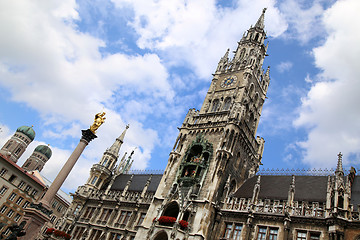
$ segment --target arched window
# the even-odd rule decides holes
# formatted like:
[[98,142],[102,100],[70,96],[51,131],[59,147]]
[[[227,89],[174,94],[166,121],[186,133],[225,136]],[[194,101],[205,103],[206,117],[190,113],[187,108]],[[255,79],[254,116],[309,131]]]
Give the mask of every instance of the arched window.
[[236,189],[236,181],[234,180],[232,180],[230,184],[229,193],[231,193],[235,191]]
[[228,96],[225,100],[223,108],[224,111],[229,110],[231,102],[231,98],[229,97]]
[[8,148],[12,145],[12,142],[9,142],[7,146],[5,148],[9,149]]
[[255,41],[258,41],[259,39],[259,33],[257,33],[255,37]]
[[102,166],[106,166],[107,160],[108,162],[108,157],[106,157],[103,162],[102,165]]
[[21,150],[23,149],[19,148],[15,151],[16,156],[17,155],[21,152]]
[[239,58],[242,59],[244,57],[246,49],[245,51],[245,48],[243,48],[240,53],[240,54]]
[[219,100],[217,99],[216,98],[213,102],[212,108],[211,111],[214,112],[218,110],[219,104]]
[[162,231],[157,234],[156,235],[154,239],[155,240],[168,240],[168,237],[165,231]]
[[177,203],[176,202],[172,202],[168,204],[165,210],[162,215],[165,216],[177,218],[179,213],[179,207]]

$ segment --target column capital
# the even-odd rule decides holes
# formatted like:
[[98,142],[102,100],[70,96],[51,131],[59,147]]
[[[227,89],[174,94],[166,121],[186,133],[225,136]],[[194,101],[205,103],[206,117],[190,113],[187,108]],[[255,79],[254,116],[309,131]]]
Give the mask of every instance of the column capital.
[[82,130],[82,136],[81,140],[85,140],[88,143],[94,139],[98,137],[89,129],[85,130]]

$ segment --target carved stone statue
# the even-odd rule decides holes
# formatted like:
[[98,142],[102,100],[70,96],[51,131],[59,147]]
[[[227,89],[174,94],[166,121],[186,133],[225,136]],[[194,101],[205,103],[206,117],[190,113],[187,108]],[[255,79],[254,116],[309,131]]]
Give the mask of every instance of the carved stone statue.
[[104,112],[100,113],[97,113],[95,116],[94,122],[90,127],[91,133],[92,131],[95,135],[96,130],[104,123],[106,118],[104,117],[106,113]]

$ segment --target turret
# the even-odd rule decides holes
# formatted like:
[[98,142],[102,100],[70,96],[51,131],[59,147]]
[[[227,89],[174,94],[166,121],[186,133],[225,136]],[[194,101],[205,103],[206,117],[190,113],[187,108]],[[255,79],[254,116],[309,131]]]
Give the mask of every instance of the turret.
[[43,168],[46,163],[50,158],[52,156],[52,152],[49,146],[44,145],[40,145],[36,147],[32,154],[25,162],[22,167],[25,170],[29,171],[33,171],[37,170],[40,172]]
[[90,171],[90,176],[86,184],[85,185],[92,188],[95,187],[96,189],[100,189],[104,184],[110,181],[110,179],[109,179],[113,174],[113,170],[117,161],[119,154],[120,149],[124,141],[124,139],[126,132],[129,127],[129,125],[127,125],[125,129],[121,135],[117,138],[116,139],[112,146],[105,151],[99,163],[93,165]]
[[25,151],[29,144],[34,140],[35,136],[35,132],[32,127],[24,126],[18,127],[15,133],[5,144],[2,148],[1,147],[0,153],[7,157],[14,162],[17,163],[18,160],[22,155]]

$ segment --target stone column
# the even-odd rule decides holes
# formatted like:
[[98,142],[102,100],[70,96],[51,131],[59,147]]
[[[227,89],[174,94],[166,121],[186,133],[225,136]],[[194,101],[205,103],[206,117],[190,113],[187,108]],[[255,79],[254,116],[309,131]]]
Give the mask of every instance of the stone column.
[[24,240],[31,240],[35,239],[41,228],[44,224],[50,220],[50,216],[52,213],[50,209],[50,203],[60,188],[75,164],[83,151],[90,141],[98,137],[89,129],[85,130],[82,130],[82,137],[78,145],[65,164],[47,191],[45,195],[41,201],[37,204],[32,204],[29,209],[25,209],[25,213],[24,220],[26,220],[26,224],[24,228],[26,233],[27,234],[19,239]]
[[97,136],[88,129],[89,130],[82,130],[82,137],[79,143],[57,176],[47,191],[45,195],[41,201],[45,206],[50,206],[50,203],[60,188],[67,177],[80,156],[85,148],[91,140],[95,139]]

